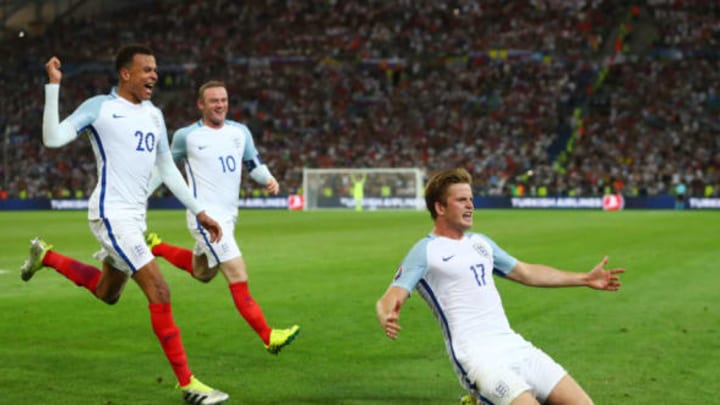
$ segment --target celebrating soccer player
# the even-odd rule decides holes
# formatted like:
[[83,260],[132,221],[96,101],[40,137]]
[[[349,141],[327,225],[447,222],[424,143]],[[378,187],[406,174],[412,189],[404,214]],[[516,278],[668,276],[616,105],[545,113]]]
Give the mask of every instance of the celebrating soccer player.
[[205,207],[193,197],[172,159],[162,112],[149,101],[158,78],[156,61],[151,49],[140,45],[131,45],[121,49],[115,58],[119,84],[108,95],[99,95],[86,100],[66,119],[59,123],[59,89],[62,76],[60,59],[53,57],[45,64],[49,82],[45,87],[45,101],[43,121],[43,143],[49,147],[60,147],[86,133],[95,151],[98,181],[90,198],[88,216],[91,230],[102,248],[95,256],[102,261],[102,270],[56,252],[51,245],[38,237],[32,240],[29,257],[21,268],[22,279],[28,282],[42,267],[50,267],[108,304],[118,302],[128,278],[133,278],[148,299],[152,327],[175,374],[184,399],[190,403],[198,405],[217,404],[226,400],[228,395],[202,383],[191,373],[179,330],[172,317],[169,288],[144,238],[148,182],[155,167],[167,186],[192,213],[198,224],[213,243],[222,239],[222,227],[206,213]]
[[[219,81],[209,81],[201,86],[198,93],[197,104],[202,116],[200,120],[175,132],[172,142],[172,153],[177,164],[184,163],[187,180],[197,199],[220,224],[225,235],[234,235],[238,209],[238,198],[241,182],[242,166],[245,166],[251,177],[260,184],[264,185],[269,194],[277,194],[280,186],[267,167],[261,160],[250,131],[246,125],[226,119],[228,108],[228,94],[225,84]],[[238,311],[259,336],[268,352],[276,354],[296,337],[300,329],[298,325],[283,329],[273,329],[268,325],[262,310],[249,292],[247,269],[236,239],[228,237],[216,242],[207,239],[204,230],[199,226],[192,212],[187,212],[187,225],[195,240],[193,251],[163,242],[156,233],[149,233],[146,240],[154,255],[163,257],[175,266],[188,272],[193,277],[204,282],[209,282],[221,271],[228,282],[233,301]],[[154,176],[151,180],[150,190],[154,190],[161,182],[160,177]]]
[[576,381],[553,359],[511,329],[493,278],[493,273],[523,284],[542,287],[585,286],[600,290],[615,291],[620,288],[618,275],[625,269],[606,269],[607,256],[588,273],[561,271],[545,265],[525,263],[508,254],[487,236],[469,231],[473,224],[473,200],[471,175],[463,168],[439,172],[429,180],[425,192],[426,205],[434,222],[434,228],[430,234],[415,244],[404,259],[393,281],[376,306],[378,320],[389,338],[395,339],[401,329],[398,323],[400,310],[414,288],[427,303],[442,327],[448,353],[463,386],[471,393],[470,402],[487,403],[499,405],[545,404],[592,404],[592,400]]

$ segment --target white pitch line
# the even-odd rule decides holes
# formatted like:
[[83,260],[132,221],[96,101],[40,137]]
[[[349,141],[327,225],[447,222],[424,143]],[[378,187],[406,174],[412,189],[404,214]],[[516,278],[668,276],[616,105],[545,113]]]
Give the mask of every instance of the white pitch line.
[[8,270],[0,269],[0,274],[4,274],[9,273],[11,272]]

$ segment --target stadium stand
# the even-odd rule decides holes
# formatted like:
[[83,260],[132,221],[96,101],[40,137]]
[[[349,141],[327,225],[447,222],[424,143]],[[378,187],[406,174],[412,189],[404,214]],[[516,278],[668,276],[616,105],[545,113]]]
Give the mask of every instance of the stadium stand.
[[[104,15],[79,18],[68,16],[50,23],[43,35],[5,39],[0,45],[0,89],[6,96],[0,107],[0,132],[5,138],[0,171],[1,189],[11,198],[87,196],[95,180],[94,162],[88,142],[78,141],[61,153],[43,148],[40,141],[45,60],[54,53],[63,59],[65,76],[61,94],[61,116],[65,116],[90,94],[107,92],[112,84],[112,57],[120,45],[130,42],[148,43],[157,53],[161,76],[160,88],[153,101],[164,110],[170,132],[197,118],[194,101],[197,85],[212,78],[228,82],[232,117],[249,125],[258,139],[260,151],[288,194],[301,186],[302,167],[423,167],[431,171],[462,165],[474,174],[478,195],[601,195],[610,191],[633,195],[670,195],[679,181],[687,184],[689,195],[720,196],[719,47],[719,5],[709,1],[617,1],[607,0],[482,2],[401,0],[357,2],[264,0],[250,2],[182,0],[148,2],[142,13],[127,9]],[[243,192],[252,193],[252,183]]]

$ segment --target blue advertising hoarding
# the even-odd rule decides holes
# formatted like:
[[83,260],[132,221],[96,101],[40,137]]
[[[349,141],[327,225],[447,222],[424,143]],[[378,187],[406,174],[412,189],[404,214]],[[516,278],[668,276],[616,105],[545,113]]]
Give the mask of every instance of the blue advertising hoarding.
[[[608,202],[607,197],[549,197],[544,198],[526,197],[521,198],[501,197],[474,197],[475,209],[593,209],[597,210],[608,209]],[[87,200],[81,199],[9,199],[0,201],[0,210],[86,210],[88,205]],[[611,206],[611,210],[624,209],[677,209],[675,198],[671,196],[641,197],[625,197],[617,196],[620,205]],[[363,200],[363,207],[367,209],[424,209],[424,200],[372,197]],[[259,197],[238,199],[239,209],[289,209],[288,196],[278,196],[276,197]],[[720,210],[720,198],[688,198],[681,208],[695,210]],[[150,199],[147,206],[151,209],[183,209],[182,205],[173,197]],[[355,199],[343,197],[335,197],[323,202],[323,206],[332,209],[345,209],[354,207]],[[609,200],[617,204],[617,200]]]

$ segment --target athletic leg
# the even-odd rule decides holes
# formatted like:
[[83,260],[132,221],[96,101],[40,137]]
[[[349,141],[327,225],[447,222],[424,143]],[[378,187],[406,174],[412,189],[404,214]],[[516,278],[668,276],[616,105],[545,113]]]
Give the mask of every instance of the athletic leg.
[[120,298],[129,277],[126,273],[113,267],[104,261],[102,273],[98,280],[94,293],[96,297],[108,304],[114,304],[119,301]]
[[546,404],[553,405],[593,405],[593,401],[578,383],[567,373],[558,383],[547,398]]
[[186,271],[193,276],[193,253],[188,249],[172,245],[162,241],[156,232],[151,232],[146,235],[146,242],[153,255],[158,256],[163,258],[176,267]]
[[44,267],[50,267],[78,286],[86,288],[91,293],[101,300],[112,305],[118,301],[128,277],[125,273],[119,271],[104,262],[102,271],[96,267],[79,261],[73,258],[61,254],[54,250],[53,246],[39,238],[35,238],[31,243],[30,255],[21,268],[22,280],[29,281],[37,271]]
[[518,396],[514,399],[512,400],[511,405],[539,405],[539,403],[534,396],[529,391],[525,391]]
[[170,300],[170,291],[156,261],[152,261],[138,270],[133,277],[148,299],[152,327],[175,374],[184,399],[190,403],[215,404],[220,403],[228,399],[228,394],[210,387],[199,381],[191,372],[188,363],[187,356],[181,338],[180,329],[174,322]]
[[217,274],[219,269],[219,265],[209,266],[207,256],[206,254],[199,254],[195,253],[192,259],[193,272],[192,273],[194,278],[204,283],[206,283],[214,279]]
[[173,319],[170,301],[170,290],[163,277],[156,261],[152,261],[136,271],[133,278],[145,294],[148,301],[152,327],[173,370],[181,386],[188,385],[192,374],[189,368],[187,358],[181,338],[180,331]]
[[268,325],[262,310],[250,293],[248,285],[248,277],[245,263],[241,255],[220,264],[220,269],[228,282],[232,298],[237,310],[250,326],[254,329],[265,345],[269,344],[271,329]]

